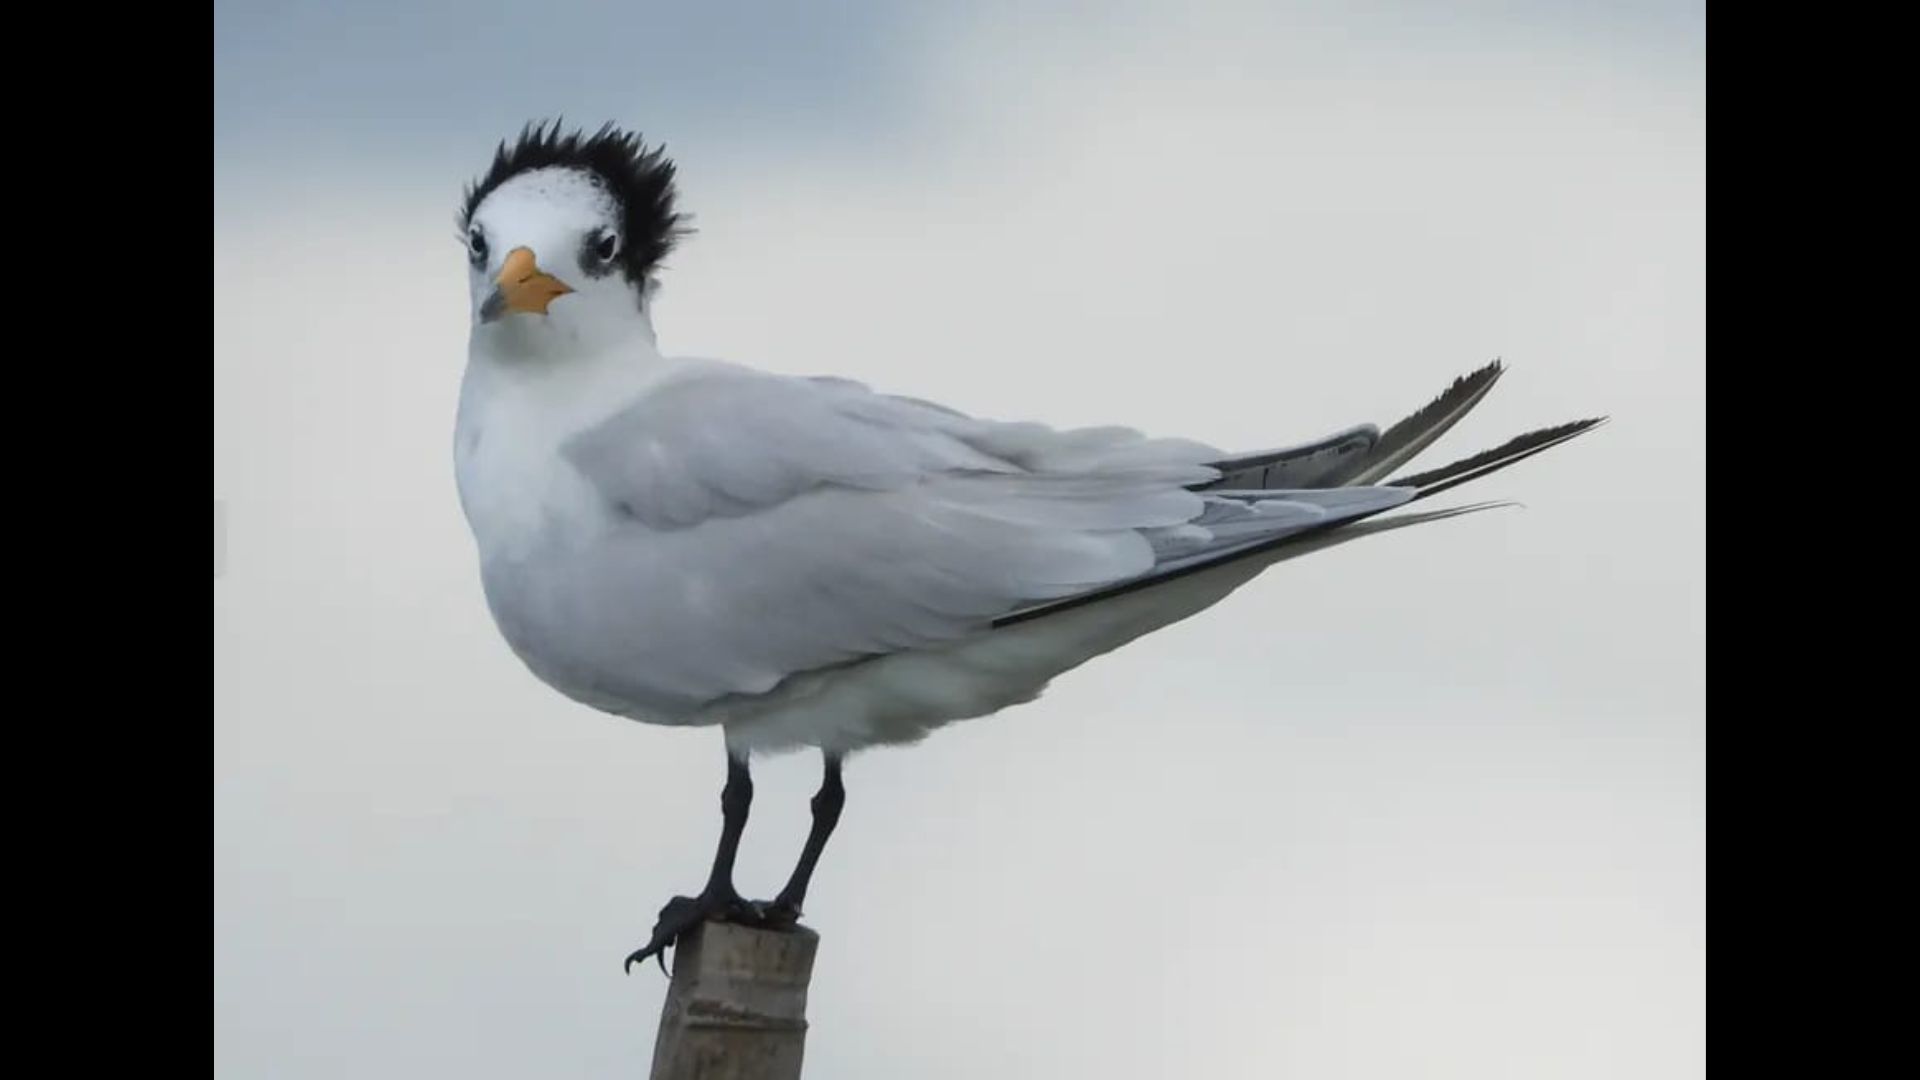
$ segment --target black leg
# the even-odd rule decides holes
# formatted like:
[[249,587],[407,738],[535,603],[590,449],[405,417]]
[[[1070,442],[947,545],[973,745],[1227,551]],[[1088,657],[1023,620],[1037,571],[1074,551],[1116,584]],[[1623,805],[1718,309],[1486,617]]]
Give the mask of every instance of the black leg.
[[686,933],[709,919],[757,924],[765,920],[759,907],[740,898],[731,880],[735,859],[752,800],[753,786],[747,760],[729,755],[727,779],[722,795],[723,827],[707,885],[699,897],[674,897],[661,911],[649,943],[626,958],[626,969],[652,955],[665,973],[664,951]]
[[839,819],[845,800],[845,793],[842,781],[840,756],[829,753],[824,756],[824,774],[821,787],[811,801],[813,824],[796,867],[788,882],[770,906],[767,917],[776,924],[790,924],[798,921],[813,871],[824,848]]
[[753,785],[747,760],[729,755],[727,778],[722,794],[723,826],[706,890],[733,893],[732,874],[739,844],[749,814],[753,793]]

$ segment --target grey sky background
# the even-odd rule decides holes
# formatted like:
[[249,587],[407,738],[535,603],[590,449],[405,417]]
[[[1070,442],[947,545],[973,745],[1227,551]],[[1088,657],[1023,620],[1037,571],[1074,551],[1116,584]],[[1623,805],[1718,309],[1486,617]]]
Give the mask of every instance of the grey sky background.
[[[1444,461],[1545,423],[1605,412],[1607,428],[1459,493],[1527,504],[1286,563],[1208,613],[1066,676],[1040,702],[852,762],[848,811],[818,877],[808,919],[824,936],[808,1045],[809,1077],[1696,1077],[1704,1071],[1704,17],[1698,4],[1506,3],[969,5],[215,4],[215,497],[227,501],[226,574],[215,581],[215,1044],[220,1077],[607,1077],[645,1070],[664,981],[619,970],[665,898],[699,883],[718,827],[719,735],[647,728],[572,706],[523,671],[489,623],[451,477],[451,425],[469,315],[452,219],[461,186],[527,118],[616,119],[669,144],[699,232],[671,259],[656,318],[665,349],[843,376],[1001,418],[1131,425],[1242,448],[1292,442],[1363,420],[1391,422],[1494,355],[1513,367],[1488,402],[1429,453]],[[800,844],[817,763],[798,756],[761,763],[739,879],[750,893],[776,889]]]

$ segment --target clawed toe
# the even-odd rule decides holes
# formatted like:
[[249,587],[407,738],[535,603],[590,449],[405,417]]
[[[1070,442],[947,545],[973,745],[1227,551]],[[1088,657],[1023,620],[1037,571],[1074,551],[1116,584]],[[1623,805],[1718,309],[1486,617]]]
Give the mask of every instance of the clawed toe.
[[664,957],[666,949],[678,944],[682,936],[707,921],[729,922],[752,926],[768,925],[769,910],[763,905],[743,899],[731,891],[720,892],[710,891],[698,897],[675,896],[661,910],[649,942],[626,958],[624,968],[629,974],[634,963],[643,963],[649,957],[656,959],[663,973],[670,975]]

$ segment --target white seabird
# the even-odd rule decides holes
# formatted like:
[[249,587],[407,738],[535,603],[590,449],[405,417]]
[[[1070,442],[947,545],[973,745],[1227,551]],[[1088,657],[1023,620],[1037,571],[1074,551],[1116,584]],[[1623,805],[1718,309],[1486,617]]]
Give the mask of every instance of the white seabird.
[[[675,208],[674,169],[662,152],[611,126],[592,134],[529,126],[469,189],[458,219],[468,257],[473,319],[456,423],[455,470],[491,613],[510,647],[539,678],[574,701],[645,723],[720,727],[728,756],[721,841],[705,890],[666,905],[650,940],[627,963],[657,955],[704,918],[789,927],[797,921],[814,865],[843,807],[842,758],[865,748],[912,743],[943,725],[1032,700],[1060,673],[1209,607],[1277,562],[1361,537],[1483,508],[1401,509],[1577,436],[1599,422],[1589,419],[1525,434],[1480,455],[1414,476],[1388,478],[1480,402],[1503,370],[1497,362],[1459,379],[1428,406],[1383,432],[1369,423],[1289,448],[1234,455],[1194,440],[1149,438],[1124,427],[1058,430],[1037,423],[992,421],[840,379],[781,376],[722,361],[669,356],[659,351],[650,319],[659,264],[686,230]],[[770,903],[746,902],[732,886],[732,864],[751,798],[751,753],[816,747],[826,763],[811,832],[790,882]]]

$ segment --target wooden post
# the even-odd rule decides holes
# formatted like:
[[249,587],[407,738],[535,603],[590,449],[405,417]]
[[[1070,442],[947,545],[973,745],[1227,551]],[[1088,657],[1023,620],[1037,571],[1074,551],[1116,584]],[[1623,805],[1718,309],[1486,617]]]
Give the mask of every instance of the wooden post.
[[805,1005],[819,935],[806,927],[776,932],[710,921],[685,937],[672,956],[673,975],[662,1012],[652,1064],[651,1080],[799,1080],[806,1032]]

